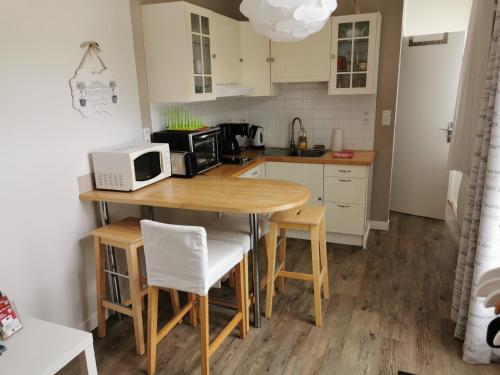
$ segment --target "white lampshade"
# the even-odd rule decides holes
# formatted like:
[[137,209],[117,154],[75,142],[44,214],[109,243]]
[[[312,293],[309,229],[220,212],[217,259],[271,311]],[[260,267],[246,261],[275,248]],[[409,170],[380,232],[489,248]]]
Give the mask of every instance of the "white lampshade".
[[320,31],[326,23],[331,14],[337,8],[337,0],[243,0],[240,6],[240,10],[249,20],[256,31],[267,36],[274,41],[295,41],[303,39],[316,32]]

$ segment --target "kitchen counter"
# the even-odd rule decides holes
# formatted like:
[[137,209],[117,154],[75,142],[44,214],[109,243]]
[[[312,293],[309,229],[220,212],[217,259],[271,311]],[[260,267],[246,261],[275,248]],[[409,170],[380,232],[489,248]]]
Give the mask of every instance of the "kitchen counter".
[[252,159],[251,161],[244,165],[239,165],[225,164],[217,168],[212,169],[204,173],[202,173],[206,176],[233,177],[237,177],[242,174],[267,161],[274,162],[299,163],[322,164],[332,164],[349,165],[370,166],[373,162],[376,155],[376,151],[355,151],[353,158],[333,158],[331,155],[331,151],[327,151],[323,156],[319,157],[276,156],[264,156],[260,155],[254,150],[245,150],[241,153]]

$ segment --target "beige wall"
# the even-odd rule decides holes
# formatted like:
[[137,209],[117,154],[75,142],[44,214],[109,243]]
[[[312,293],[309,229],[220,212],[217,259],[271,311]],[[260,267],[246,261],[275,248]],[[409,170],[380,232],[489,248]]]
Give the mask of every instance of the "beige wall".
[[[18,0],[0,2],[0,39],[3,43],[0,62],[0,159],[4,168],[0,186],[2,214],[0,222],[2,268],[0,272],[0,288],[15,301],[22,317],[31,316],[74,327],[93,329],[96,325],[95,269],[92,240],[89,233],[97,225],[95,205],[79,201],[77,177],[91,173],[89,153],[97,149],[127,143],[138,143],[141,139],[140,116],[129,7],[123,0],[47,0],[43,1]],[[113,115],[97,114],[85,119],[73,108],[69,83],[84,53],[79,44],[89,40],[98,41],[102,48],[101,56],[109,69],[113,72],[119,86],[119,103]],[[113,206],[111,214],[113,219],[123,215],[138,214],[137,208],[125,209]],[[98,68],[95,59],[89,59],[87,68]]]
[[[389,203],[391,180],[393,146],[394,134],[394,122],[396,106],[402,21],[403,9],[403,0],[359,0],[359,8],[362,13],[378,12],[382,13],[382,31],[381,38],[377,101],[375,128],[375,140],[374,147],[377,152],[377,157],[374,169],[371,220],[382,221],[388,220],[389,214]],[[237,19],[245,19],[238,11],[239,0],[189,0],[193,3]],[[129,0],[133,3],[132,14],[136,44],[136,54],[143,56],[142,35],[138,3],[144,3],[165,2],[158,0]],[[349,0],[339,0],[339,5],[334,15],[353,14],[353,2]],[[381,127],[381,114],[383,109],[391,109],[393,126],[387,127]],[[145,85],[146,78],[145,65],[138,60],[139,89]],[[147,96],[147,89],[144,94],[140,89],[143,113],[145,107],[149,111]],[[143,127],[150,127],[150,119],[143,123]]]

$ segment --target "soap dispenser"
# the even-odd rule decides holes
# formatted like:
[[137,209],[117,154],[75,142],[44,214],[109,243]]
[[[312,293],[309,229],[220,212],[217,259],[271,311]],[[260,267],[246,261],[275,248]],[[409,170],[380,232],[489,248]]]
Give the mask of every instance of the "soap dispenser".
[[300,128],[298,138],[298,148],[299,150],[303,150],[307,149],[307,135],[306,131],[303,126],[302,122],[300,122]]

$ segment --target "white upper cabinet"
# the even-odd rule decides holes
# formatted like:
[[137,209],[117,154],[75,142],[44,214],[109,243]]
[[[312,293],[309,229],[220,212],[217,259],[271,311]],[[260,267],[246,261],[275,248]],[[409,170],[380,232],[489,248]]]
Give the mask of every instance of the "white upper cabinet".
[[376,94],[377,88],[381,19],[380,13],[371,13],[336,17],[332,17],[332,34],[331,77],[328,90],[330,95],[355,94]]
[[159,4],[143,5],[141,9],[150,102],[155,103],[201,101],[215,99],[212,49],[214,30],[214,13],[206,9],[184,2],[160,3]]
[[326,24],[322,30],[310,36],[304,40],[296,42],[271,42],[271,81],[274,83],[287,82],[306,82],[329,81],[330,77],[331,22],[331,18]]
[[242,53],[242,85],[250,87],[254,89],[252,96],[270,96],[275,94],[275,89],[271,82],[271,60],[270,43],[269,39],[255,31],[249,22],[241,21],[240,24],[241,49]]
[[241,78],[242,74],[241,70],[242,60],[241,50],[240,29],[239,21],[230,18],[216,13],[214,13],[215,41],[213,55],[215,84],[237,84],[241,83]]

